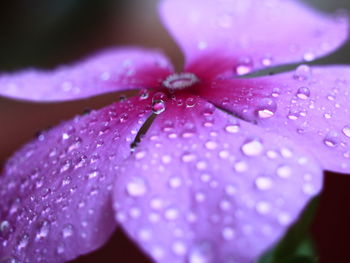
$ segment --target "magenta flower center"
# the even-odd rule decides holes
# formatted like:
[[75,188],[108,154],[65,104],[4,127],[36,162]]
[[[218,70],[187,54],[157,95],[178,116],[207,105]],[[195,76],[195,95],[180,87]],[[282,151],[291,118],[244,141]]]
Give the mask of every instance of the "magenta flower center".
[[175,73],[171,75],[170,75],[162,82],[163,86],[171,90],[181,90],[190,87],[198,82],[199,82],[199,80],[195,74],[186,72],[188,73]]

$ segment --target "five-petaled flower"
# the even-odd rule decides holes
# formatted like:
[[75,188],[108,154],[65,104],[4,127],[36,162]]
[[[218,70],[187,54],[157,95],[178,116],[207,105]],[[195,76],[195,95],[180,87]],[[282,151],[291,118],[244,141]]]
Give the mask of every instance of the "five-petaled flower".
[[[182,49],[186,59],[183,73],[175,73],[166,58],[157,52],[131,48],[110,50],[73,66],[59,68],[53,71],[29,70],[0,76],[0,92],[3,96],[34,101],[61,101],[88,97],[107,92],[140,89],[139,95],[75,118],[39,135],[37,139],[24,146],[7,162],[0,180],[0,259],[22,262],[65,262],[102,246],[117,227],[121,227],[155,262],[251,262],[279,240],[310,198],[321,190],[323,170],[350,172],[349,67],[340,65],[316,67],[301,65],[294,71],[265,77],[243,78],[239,76],[272,66],[295,62],[310,61],[332,51],[345,41],[348,31],[347,19],[317,13],[292,0],[162,0],[160,4],[160,13],[163,21]],[[152,116],[156,117],[148,130],[138,143],[133,142],[142,125]]]

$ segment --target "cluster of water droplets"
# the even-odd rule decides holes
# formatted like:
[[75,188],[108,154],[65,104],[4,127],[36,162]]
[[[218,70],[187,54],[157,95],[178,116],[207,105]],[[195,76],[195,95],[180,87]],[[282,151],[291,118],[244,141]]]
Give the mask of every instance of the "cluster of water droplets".
[[[142,142],[147,142],[144,148],[141,143],[135,152],[134,158],[126,168],[118,183],[120,187],[114,205],[117,211],[117,219],[134,238],[155,258],[161,260],[172,257],[185,258],[190,263],[209,262],[220,255],[235,260],[240,251],[255,237],[262,235],[267,241],[292,221],[298,208],[319,189],[319,182],[314,180],[314,174],[321,172],[308,159],[285,146],[276,147],[275,138],[269,137],[262,139],[257,132],[247,132],[245,124],[233,120],[223,124],[212,105],[207,104],[200,109],[201,118],[188,118],[181,115],[184,119],[167,118],[157,124],[157,118]],[[285,186],[293,192],[292,196],[298,196],[297,200],[289,200],[290,194],[286,195]],[[255,217],[259,217],[259,223],[253,222]],[[173,113],[167,112],[171,117]]]
[[41,132],[34,141],[23,147],[8,163],[2,177],[0,196],[3,204],[2,217],[0,221],[0,262],[35,262],[43,262],[52,257],[65,259],[74,257],[82,251],[94,249],[98,242],[104,242],[113,230],[114,222],[112,208],[107,205],[109,201],[114,180],[114,176],[122,159],[130,155],[130,145],[142,123],[136,123],[139,118],[142,122],[148,115],[130,102],[126,101],[108,107],[98,112],[93,112],[82,117],[77,117],[72,121],[62,125],[54,130]]

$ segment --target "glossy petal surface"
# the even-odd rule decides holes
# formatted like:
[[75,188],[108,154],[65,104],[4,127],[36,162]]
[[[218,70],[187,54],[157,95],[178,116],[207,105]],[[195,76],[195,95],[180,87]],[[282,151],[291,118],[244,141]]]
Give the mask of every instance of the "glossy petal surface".
[[213,85],[211,90],[206,90],[205,96],[216,103],[242,117],[254,121],[268,130],[286,137],[310,151],[316,157],[324,169],[345,173],[350,173],[350,122],[349,118],[350,110],[350,67],[343,66],[310,67],[302,64],[295,71],[271,76],[250,79],[224,80]]
[[166,77],[172,70],[172,66],[164,56],[157,52],[130,48],[128,49],[117,49],[105,51],[74,65],[68,66],[62,66],[52,71],[47,71],[34,69],[11,73],[4,73],[0,75],[0,95],[17,99],[45,102],[52,101],[61,101],[85,98],[101,94],[126,90],[144,88],[154,88],[159,84],[158,81]]
[[164,0],[160,7],[160,12],[163,22],[179,44],[185,54],[187,68],[191,70],[194,64],[200,64],[206,61],[203,66],[209,69],[211,64],[215,64],[227,71],[233,72],[239,76],[250,72],[255,69],[263,68],[275,65],[303,61],[310,61],[332,51],[344,42],[348,33],[348,26],[346,20],[319,13],[297,1],[283,0],[246,0],[242,1],[230,0]]
[[129,100],[125,102],[109,106],[86,116],[78,117],[38,136],[38,138],[21,149],[9,160],[0,179],[0,257],[0,262],[26,262],[30,263],[39,262],[64,262],[96,249],[104,243],[115,229],[116,225],[113,215],[111,196],[112,185],[118,173],[117,169],[120,162],[130,155],[130,144],[142,122],[149,112],[144,110],[141,103],[137,106]]
[[257,127],[214,109],[212,105],[201,101],[196,101],[196,105],[191,108],[186,108],[170,105],[155,121],[132,157],[127,160],[115,185],[114,205],[117,219],[129,235],[157,262],[188,262],[192,263],[203,262],[252,262],[265,250],[276,242],[286,230],[289,224],[294,221],[311,196],[320,190],[322,178],[322,171],[304,152],[297,150],[295,146],[276,134],[270,134]]

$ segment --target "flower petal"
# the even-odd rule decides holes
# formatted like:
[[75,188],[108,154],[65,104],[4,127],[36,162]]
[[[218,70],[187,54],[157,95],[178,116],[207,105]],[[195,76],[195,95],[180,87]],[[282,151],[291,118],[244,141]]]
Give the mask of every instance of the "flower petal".
[[127,160],[115,185],[114,204],[117,219],[129,235],[151,256],[158,262],[251,262],[277,241],[296,218],[311,196],[317,193],[321,188],[322,172],[315,163],[283,138],[274,134],[267,133],[258,127],[236,119],[214,108],[209,104],[198,100],[195,106],[187,109],[168,105],[167,110],[157,118],[141,142],[134,155]]
[[159,52],[128,48],[130,49],[111,49],[98,54],[84,61],[71,66],[62,66],[53,71],[31,69],[13,73],[4,73],[0,75],[0,95],[12,98],[35,101],[61,101],[85,98],[106,93],[141,88],[149,88],[157,86],[159,80],[165,77],[172,71],[172,67],[169,61]]
[[350,109],[349,103],[350,99],[350,66],[334,66],[312,67],[301,65],[295,71],[271,76],[248,79],[240,79],[227,81],[223,80],[206,93],[205,97],[209,97],[217,104],[239,115],[243,112],[242,117],[250,120],[254,119],[260,125],[273,132],[284,136],[305,148],[317,158],[322,165],[324,169],[344,173],[350,173],[350,121],[349,117]]
[[83,254],[96,249],[104,243],[115,229],[116,225],[113,215],[111,196],[111,190],[116,176],[119,163],[130,155],[130,144],[145,118],[150,114],[150,110],[144,110],[142,106],[131,101],[125,101],[67,122],[47,132],[41,133],[36,140],[26,145],[9,160],[0,179],[0,262],[12,259],[21,262],[64,262]]
[[309,61],[329,53],[341,45],[346,39],[348,32],[348,24],[346,19],[322,14],[311,9],[296,1],[284,0],[214,0],[164,0],[160,7],[160,13],[163,21],[184,52],[187,60],[187,69],[191,71],[195,64],[202,64],[203,60],[197,61],[201,58],[216,61],[216,66],[240,75],[248,73],[254,70],[280,64],[303,61]]

